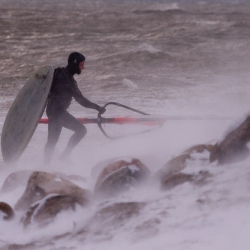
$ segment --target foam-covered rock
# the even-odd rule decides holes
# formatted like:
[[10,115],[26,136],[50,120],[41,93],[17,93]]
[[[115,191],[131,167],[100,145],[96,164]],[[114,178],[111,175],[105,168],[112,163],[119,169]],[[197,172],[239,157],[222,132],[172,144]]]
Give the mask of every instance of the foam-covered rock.
[[209,159],[211,151],[213,150],[214,146],[209,144],[200,144],[191,147],[186,150],[178,156],[174,157],[165,164],[161,170],[156,173],[156,179],[160,180],[162,189],[167,189],[172,188],[185,182],[202,183],[202,180],[205,184],[205,178],[212,176],[206,171],[197,171],[197,174],[191,174],[183,173],[183,170],[190,164],[194,164],[198,162],[202,162],[202,164],[209,163]]
[[38,226],[44,226],[52,222],[55,217],[61,212],[71,210],[71,211],[75,211],[77,205],[81,206],[85,205],[83,199],[79,197],[68,196],[64,195],[50,194],[52,195],[48,195],[44,198],[33,204],[31,206],[24,217],[22,219],[24,226],[29,226],[27,225],[36,223],[40,225]]
[[146,205],[146,203],[142,202],[118,202],[113,204],[103,204],[97,211],[94,215],[84,227],[78,231],[77,235],[86,235],[90,234],[96,236],[100,240],[109,239],[113,237],[114,230],[118,230],[126,223],[133,218],[139,215]]
[[188,182],[192,183],[196,185],[204,185],[208,182],[210,177],[212,177],[212,173],[211,175],[208,171],[200,171],[196,174],[178,173],[166,176],[161,180],[161,189],[163,190],[167,190],[173,188],[186,182]]
[[221,142],[217,143],[211,153],[210,158],[210,162],[214,162],[216,161],[221,165],[225,164],[232,163],[243,160],[249,156],[249,150],[247,146],[247,144],[250,140],[250,116],[248,116],[241,124],[226,135],[226,136]]
[[94,190],[94,194],[103,196],[108,197],[112,197],[110,196],[116,195],[129,189],[132,187],[134,187],[147,178],[150,174],[149,170],[140,160],[136,159],[126,159],[124,160],[119,160],[112,163],[105,167],[100,174],[95,186]]
[[201,161],[208,162],[209,160],[210,154],[213,149],[214,146],[209,144],[199,144],[189,148],[183,152],[179,155],[169,160],[156,174],[157,178],[162,178],[168,175],[174,174],[179,172],[186,168],[188,164],[192,162],[193,161]]
[[76,200],[81,200],[83,204],[87,203],[91,198],[91,191],[85,190],[73,183],[68,180],[58,176],[58,175],[45,172],[34,171],[31,175],[29,179],[25,190],[22,196],[18,201],[15,207],[15,210],[20,210],[27,211],[30,207],[32,205],[36,202],[51,194],[56,195],[68,196],[78,199]]

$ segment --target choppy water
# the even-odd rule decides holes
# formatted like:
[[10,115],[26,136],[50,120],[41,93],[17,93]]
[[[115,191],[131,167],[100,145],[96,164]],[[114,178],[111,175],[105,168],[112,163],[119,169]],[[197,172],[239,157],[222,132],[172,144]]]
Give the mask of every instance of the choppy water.
[[[1,182],[12,171],[24,169],[55,171],[78,174],[88,178],[87,188],[92,188],[94,181],[91,172],[94,165],[107,158],[121,156],[134,156],[141,159],[154,173],[174,155],[191,145],[220,139],[226,130],[249,111],[250,103],[249,95],[250,35],[250,4],[246,2],[216,2],[126,1],[53,1],[0,0],[0,97],[0,122],[1,128],[12,101],[32,72],[43,64],[51,64],[56,67],[65,65],[69,52],[80,51],[87,57],[84,73],[75,77],[85,97],[102,105],[109,101],[117,101],[152,114],[175,116],[185,120],[171,120],[159,129],[145,135],[112,142],[105,138],[95,125],[88,125],[88,134],[73,153],[73,165],[69,167],[55,160],[53,167],[42,165],[43,147],[46,142],[47,130],[46,126],[40,124],[23,156],[15,166],[5,166],[1,158]],[[167,193],[160,193],[157,188],[149,187],[142,193],[132,193],[122,199],[133,200],[146,200],[150,204],[141,217],[122,227],[117,231],[110,231],[110,240],[102,242],[102,249],[164,249],[168,248],[175,249],[227,249],[231,246],[249,246],[249,239],[243,235],[231,239],[235,227],[240,228],[245,218],[246,210],[245,204],[249,205],[249,198],[244,196],[246,192],[239,180],[249,173],[247,166],[249,161],[235,166],[228,166],[228,175],[222,169],[212,168],[217,175],[213,185],[217,186],[213,193],[212,184],[199,191],[190,186],[184,186]],[[73,230],[65,220],[63,228],[61,222],[42,232],[23,232],[17,220],[5,225],[7,230],[0,230],[0,239],[11,244],[17,243],[22,244],[36,240],[48,239],[52,235],[59,235]],[[62,241],[47,249],[83,249],[83,244],[88,249],[100,249],[99,239],[94,236],[83,243],[81,238],[67,239],[66,247]],[[156,217],[161,221],[151,236],[134,234],[133,229],[139,224]],[[197,207],[193,201],[207,192],[211,194],[211,206],[204,208]],[[77,116],[96,116],[94,111],[83,109],[74,102],[70,111]],[[64,131],[55,156],[59,155],[70,134]],[[69,223],[76,219],[81,224],[91,216],[92,212],[86,211],[82,219],[80,211]],[[21,193],[0,197],[12,205],[14,204]],[[107,111],[107,115],[132,114],[118,108]],[[245,201],[239,204],[241,215],[233,205],[223,214],[225,207],[239,201]],[[235,175],[237,180],[234,192],[230,188]],[[186,120],[194,116],[208,119],[206,120]],[[167,208],[168,217],[159,216]],[[244,228],[249,231],[250,224],[247,219]],[[220,199],[225,198],[226,202],[216,206]],[[11,235],[13,231],[19,236],[15,240]],[[241,175],[236,171],[236,167],[242,167]],[[224,119],[211,120],[210,116]]]

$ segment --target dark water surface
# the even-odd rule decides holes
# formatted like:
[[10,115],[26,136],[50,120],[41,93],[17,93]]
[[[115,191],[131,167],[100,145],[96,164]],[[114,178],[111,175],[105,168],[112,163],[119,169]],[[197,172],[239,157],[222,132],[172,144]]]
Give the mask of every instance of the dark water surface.
[[[69,53],[76,50],[84,53],[87,59],[85,73],[78,78],[79,83],[86,92],[103,101],[116,98],[123,89],[122,81],[128,79],[140,87],[141,98],[150,98],[152,91],[161,89],[164,91],[157,94],[159,99],[165,99],[170,97],[169,89],[184,88],[197,83],[201,79],[208,80],[212,79],[213,75],[241,73],[247,73],[249,64],[250,4],[220,3],[196,3],[146,2],[126,1],[122,2],[88,1],[6,1],[0,0],[0,7],[0,58],[1,62],[0,67],[1,76],[0,81],[1,110],[9,105],[9,100],[17,93],[28,77],[38,66],[45,64],[51,64],[55,66],[61,66],[65,65]],[[168,90],[163,89],[168,86]],[[192,78],[191,82],[188,78]]]

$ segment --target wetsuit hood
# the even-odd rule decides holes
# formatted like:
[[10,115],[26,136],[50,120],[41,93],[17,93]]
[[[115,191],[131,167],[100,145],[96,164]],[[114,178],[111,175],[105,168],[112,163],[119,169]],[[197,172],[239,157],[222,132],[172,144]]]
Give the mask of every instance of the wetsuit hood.
[[70,54],[68,58],[68,63],[67,68],[69,71],[71,75],[77,74],[81,74],[81,70],[79,68],[79,63],[83,61],[85,61],[85,56],[78,52],[74,52]]

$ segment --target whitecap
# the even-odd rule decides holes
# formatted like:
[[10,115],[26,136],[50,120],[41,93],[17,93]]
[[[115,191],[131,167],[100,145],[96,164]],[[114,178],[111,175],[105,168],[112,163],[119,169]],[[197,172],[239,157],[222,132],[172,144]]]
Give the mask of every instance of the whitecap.
[[136,84],[132,81],[126,78],[122,80],[123,86],[134,89],[139,87],[136,85],[138,84]]
[[142,43],[144,44],[139,45],[137,49],[137,51],[147,51],[151,53],[156,53],[160,51],[160,50],[157,49],[151,45],[146,43]]
[[178,10],[180,9],[178,3],[157,3],[155,4],[154,4],[150,6],[145,10],[149,11],[165,11]]

